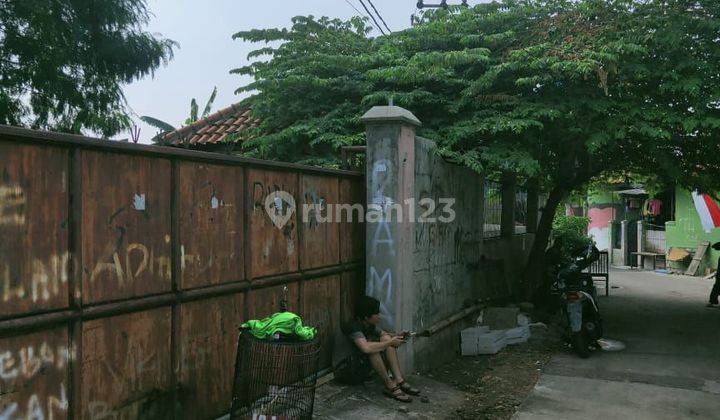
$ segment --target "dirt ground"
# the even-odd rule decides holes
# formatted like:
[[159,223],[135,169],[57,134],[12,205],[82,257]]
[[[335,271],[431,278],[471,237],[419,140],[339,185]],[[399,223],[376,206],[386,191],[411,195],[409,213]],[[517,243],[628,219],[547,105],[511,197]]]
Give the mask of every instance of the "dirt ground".
[[531,339],[525,344],[507,346],[496,355],[468,357],[455,357],[451,362],[429,371],[416,372],[407,377],[409,383],[421,390],[421,395],[414,398],[412,403],[400,403],[387,397],[382,393],[383,385],[378,378],[360,385],[350,386],[332,380],[317,389],[314,418],[328,420],[362,420],[367,419],[398,420],[408,418],[433,420],[440,419],[510,419],[532,390],[539,379],[541,369],[549,362],[552,355],[567,351],[562,335],[562,329],[555,323],[550,323],[551,327],[531,327]]
[[466,401],[446,418],[477,419],[510,419],[520,405],[533,389],[539,378],[541,369],[549,362],[552,355],[566,350],[561,333],[556,327],[544,328],[533,327],[533,337],[527,343],[508,346],[495,355],[467,357],[459,357],[441,367],[421,374],[447,384],[466,393]]

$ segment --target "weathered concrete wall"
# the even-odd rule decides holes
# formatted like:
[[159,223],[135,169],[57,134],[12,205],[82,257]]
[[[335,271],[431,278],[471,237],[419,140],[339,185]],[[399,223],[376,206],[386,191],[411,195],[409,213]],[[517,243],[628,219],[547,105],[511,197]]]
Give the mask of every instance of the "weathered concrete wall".
[[[380,208],[380,217],[376,220],[366,219],[367,233],[367,294],[379,298],[384,328],[396,331],[422,331],[482,300],[509,299],[518,292],[522,271],[533,240],[533,234],[517,235],[509,234],[483,242],[483,176],[463,167],[445,161],[435,153],[435,142],[415,136],[415,127],[420,124],[409,111],[396,107],[374,107],[363,118],[367,126],[367,185],[368,203]],[[458,322],[428,338],[417,337],[401,349],[401,362],[406,370],[431,366],[453,357],[458,351],[458,332],[470,319]],[[398,221],[398,206],[404,217]]]
[[[469,269],[462,281],[455,279],[448,279],[446,289],[456,287],[467,291],[468,295],[445,295],[443,313],[458,313],[468,302],[487,301],[504,302],[512,300],[518,294],[522,272],[534,239],[534,234],[523,234],[504,238],[498,237],[481,241],[478,245],[480,252],[477,266]],[[450,360],[458,354],[459,346],[459,331],[475,323],[477,313],[442,330],[429,338],[416,338],[413,343],[415,369],[423,370],[431,368]],[[434,319],[438,322],[448,317],[435,316],[428,308],[418,308],[418,312],[424,315],[423,321]],[[421,284],[424,279],[416,277],[415,281]],[[439,248],[433,252],[443,252]]]
[[431,209],[424,205],[424,200],[431,199],[438,205],[429,217],[442,219],[451,214],[443,209],[446,202],[455,217],[446,219],[417,223],[414,230],[413,256],[414,264],[413,276],[415,288],[416,309],[412,317],[415,329],[421,330],[451,315],[462,306],[463,301],[479,295],[477,276],[481,253],[483,204],[483,177],[468,168],[446,162],[434,152],[435,143],[427,139],[415,138],[415,181],[416,213],[420,216]]
[[588,194],[588,206],[589,204],[588,216],[590,220],[588,230],[588,234],[595,242],[599,250],[610,250],[612,246],[611,239],[612,221],[616,219],[621,205],[619,201],[611,191],[600,190],[594,191]]
[[[431,199],[438,205],[429,216],[440,220],[416,223],[414,228],[413,258],[414,264],[413,276],[415,307],[413,315],[413,327],[419,331],[424,329],[456,312],[480,294],[480,284],[478,275],[481,253],[483,204],[483,177],[468,168],[446,162],[434,152],[435,143],[427,139],[415,138],[415,182],[416,212],[419,216],[433,209],[426,207],[424,200]],[[453,215],[443,209],[446,202],[455,217],[443,218]]]

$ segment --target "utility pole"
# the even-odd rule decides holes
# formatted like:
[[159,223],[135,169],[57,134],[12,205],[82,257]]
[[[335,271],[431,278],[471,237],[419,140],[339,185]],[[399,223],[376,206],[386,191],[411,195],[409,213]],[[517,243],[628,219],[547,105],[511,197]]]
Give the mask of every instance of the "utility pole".
[[[446,9],[451,5],[448,5],[447,0],[440,0],[440,3],[436,4],[425,4],[423,0],[418,0],[416,7],[420,10],[428,8],[442,8]],[[411,25],[413,26],[420,21],[418,17],[413,13],[410,18],[411,18]],[[461,6],[469,7],[467,0],[461,0]]]
[[[441,0],[439,4],[425,4],[423,0],[419,0],[417,3],[417,8],[419,9],[430,8],[448,8],[447,0]],[[462,0],[461,3],[462,6],[468,6],[468,4],[467,0]]]

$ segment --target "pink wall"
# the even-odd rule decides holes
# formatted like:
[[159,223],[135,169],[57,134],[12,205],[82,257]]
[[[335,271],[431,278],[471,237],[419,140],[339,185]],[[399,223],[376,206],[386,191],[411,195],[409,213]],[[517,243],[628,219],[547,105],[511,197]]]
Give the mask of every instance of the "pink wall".
[[610,239],[611,222],[614,218],[615,212],[613,207],[606,207],[602,208],[596,207],[591,207],[588,213],[590,220],[588,230],[588,234],[596,242],[596,246],[601,250],[607,250],[611,248]]
[[608,227],[610,223],[614,218],[614,207],[609,207],[603,208],[591,207],[588,214],[590,219],[589,229],[598,228],[604,228]]

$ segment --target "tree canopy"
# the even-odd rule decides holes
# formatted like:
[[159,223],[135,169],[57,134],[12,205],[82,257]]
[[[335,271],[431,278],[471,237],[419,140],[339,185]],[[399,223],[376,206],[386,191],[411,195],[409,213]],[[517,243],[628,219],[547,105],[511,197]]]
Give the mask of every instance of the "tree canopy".
[[255,115],[263,120],[258,139],[249,145],[267,157],[334,164],[333,149],[340,145],[362,143],[364,131],[358,119],[371,105],[386,104],[389,99],[415,113],[423,123],[422,133],[438,141],[448,155],[478,170],[499,169],[548,178],[550,185],[562,185],[568,189],[605,171],[617,169],[657,172],[689,184],[713,183],[702,175],[717,167],[715,136],[720,125],[718,102],[720,91],[720,4],[713,1],[679,1],[587,0],[583,1],[511,1],[428,12],[414,28],[376,38],[368,38],[369,28],[359,17],[346,22],[329,18],[297,17],[289,29],[263,29],[236,33],[236,38],[269,44],[248,55],[254,62],[233,72],[254,77],[254,81],[238,90],[256,93],[252,99]]
[[252,99],[254,114],[263,122],[246,146],[261,157],[335,165],[338,145],[363,143],[363,128],[358,119],[371,105],[386,104],[391,96],[396,104],[411,110],[424,123],[419,133],[437,141],[444,155],[481,172],[508,171],[530,178],[538,178],[549,193],[548,208],[541,219],[534,258],[545,248],[557,203],[597,176],[617,171],[651,174],[686,187],[712,191],[720,190],[720,143],[720,2],[713,0],[507,0],[495,3],[427,12],[414,28],[371,39],[365,22],[357,17],[347,22],[325,18],[296,17],[291,28],[242,31],[235,37],[268,44],[248,56],[256,61],[234,72],[254,77],[254,81],[238,90],[256,92]]
[[143,30],[149,18],[145,0],[0,0],[0,124],[23,125],[38,128],[77,133],[87,130],[109,136],[128,128],[131,124],[121,86],[148,75],[172,57],[174,42],[151,34]]

